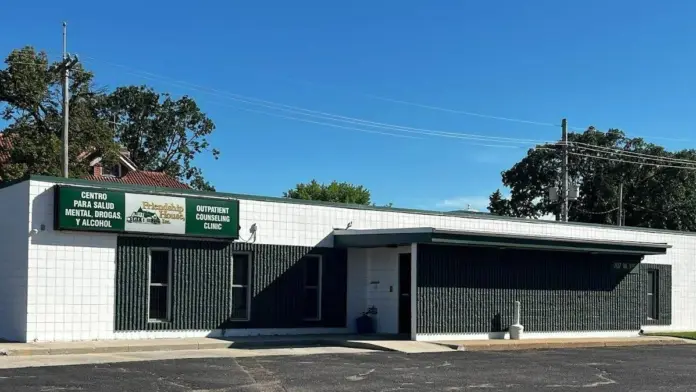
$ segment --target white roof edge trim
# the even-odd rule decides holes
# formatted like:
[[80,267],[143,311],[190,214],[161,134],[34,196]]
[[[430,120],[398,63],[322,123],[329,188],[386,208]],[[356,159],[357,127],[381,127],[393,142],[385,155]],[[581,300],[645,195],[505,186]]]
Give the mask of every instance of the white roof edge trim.
[[417,227],[415,228],[373,229],[334,229],[333,234],[338,236],[359,235],[379,235],[402,234],[422,234],[435,233],[460,234],[464,235],[468,234],[472,235],[501,237],[501,239],[512,238],[532,239],[541,238],[547,239],[551,241],[567,241],[590,244],[603,244],[633,246],[650,246],[670,248],[673,247],[667,243],[662,243],[631,241],[623,241],[596,239],[579,239],[575,237],[550,237],[543,235],[536,235],[509,233],[490,232],[444,229],[438,229],[430,227]]
[[136,166],[135,166],[127,159],[122,155],[119,156],[119,161],[133,171],[137,171],[138,170]]
[[392,234],[413,234],[432,233],[436,230],[431,227],[420,227],[416,228],[407,228],[385,229],[334,229],[333,232],[334,235],[350,235],[383,234],[387,235]]

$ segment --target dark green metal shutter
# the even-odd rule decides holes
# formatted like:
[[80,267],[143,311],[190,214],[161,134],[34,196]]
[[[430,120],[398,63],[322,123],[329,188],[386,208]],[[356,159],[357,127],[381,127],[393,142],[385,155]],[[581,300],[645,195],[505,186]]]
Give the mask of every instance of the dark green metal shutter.
[[119,331],[128,330],[144,330],[147,323],[147,303],[148,273],[147,269],[148,249],[129,238],[119,238],[117,250],[115,276],[115,330]]
[[[116,273],[115,330],[120,331],[151,330],[198,330],[242,328],[346,327],[346,298],[347,276],[346,251],[341,249],[202,241],[120,237],[118,243]],[[171,323],[147,323],[148,251],[149,247],[165,247],[173,250],[172,273]],[[231,281],[231,256],[235,252],[247,252],[251,254],[251,317],[249,321],[239,321],[229,320]],[[302,319],[303,309],[303,273],[301,261],[308,254],[322,255],[322,319],[318,321],[306,321]]]
[[637,266],[639,259],[634,257],[619,257],[574,253],[510,250],[448,246],[419,245],[417,277],[417,333],[482,333],[506,331],[513,321],[514,302],[520,300],[522,307],[522,323],[527,331],[547,331],[638,330],[644,320],[644,299],[642,287],[643,277]]
[[[343,249],[239,243],[232,243],[233,251],[252,252],[252,294],[251,319],[247,322],[230,321],[222,327],[226,328],[296,328],[319,327],[346,327],[347,253]],[[302,262],[306,255],[320,255],[322,259],[322,319],[318,321],[303,321],[303,298],[304,272]]]
[[[120,237],[118,241],[118,248],[116,270],[116,330],[136,330],[209,329],[213,326],[220,326],[226,321],[230,303],[230,248],[228,244],[220,242],[190,241]],[[170,248],[172,252],[171,309],[171,322],[147,323],[148,297],[148,252],[150,247]]]
[[[670,325],[672,321],[672,266],[659,264],[642,264],[640,269],[643,281],[641,293],[644,302],[643,311],[643,325]],[[649,270],[656,270],[658,273],[658,319],[654,320],[648,319],[647,300],[647,274]]]

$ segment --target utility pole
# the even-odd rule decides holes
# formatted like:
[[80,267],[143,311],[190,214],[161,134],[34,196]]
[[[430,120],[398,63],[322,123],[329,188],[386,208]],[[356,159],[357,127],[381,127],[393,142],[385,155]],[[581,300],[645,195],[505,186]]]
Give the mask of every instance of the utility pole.
[[64,123],[62,135],[62,173],[65,178],[69,177],[68,168],[68,140],[69,118],[69,72],[78,62],[77,56],[71,57],[67,52],[67,23],[63,21],[63,61],[58,66],[57,71],[62,72],[63,82],[63,117]]
[[568,222],[569,211],[569,192],[568,169],[568,140],[567,125],[567,121],[564,117],[562,120],[562,179],[563,182],[562,187],[562,215],[561,220],[564,222]]
[[618,223],[619,226],[623,226],[623,182],[621,182],[619,188],[619,195],[618,212],[619,216]]
[[62,136],[62,171],[65,178],[69,178],[68,165],[68,140],[69,118],[69,70],[66,63],[68,59],[67,48],[67,23],[63,21],[63,62],[66,66],[63,67],[63,108],[64,126]]

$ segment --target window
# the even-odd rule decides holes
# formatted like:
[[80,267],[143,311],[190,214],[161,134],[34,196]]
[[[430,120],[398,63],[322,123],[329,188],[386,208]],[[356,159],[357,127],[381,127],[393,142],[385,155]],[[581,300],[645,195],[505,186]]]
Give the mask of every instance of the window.
[[321,256],[312,255],[304,258],[304,318],[307,320],[312,320],[316,321],[321,319],[321,301],[322,287],[321,283],[322,273],[322,261]]
[[104,169],[103,167],[103,175],[113,176],[116,177],[121,177],[121,165],[117,163],[116,164],[109,168],[105,167]]
[[167,249],[150,249],[149,266],[149,308],[148,319],[151,321],[169,321],[170,317],[170,294],[171,266],[171,250]]
[[250,314],[250,285],[251,275],[250,254],[246,253],[237,253],[232,255],[232,270],[231,319],[236,320],[249,320]]
[[647,291],[648,309],[648,318],[650,319],[657,320],[659,316],[658,300],[659,296],[658,277],[658,270],[649,270],[648,273]]

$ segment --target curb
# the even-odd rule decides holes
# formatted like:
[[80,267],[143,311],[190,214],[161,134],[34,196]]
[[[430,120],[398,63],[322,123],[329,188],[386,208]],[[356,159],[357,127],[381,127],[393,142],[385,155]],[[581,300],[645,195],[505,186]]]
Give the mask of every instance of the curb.
[[311,347],[332,346],[380,351],[398,351],[377,344],[355,340],[323,339],[319,338],[308,340],[273,340],[253,342],[237,342],[231,341],[209,342],[170,344],[123,344],[115,346],[60,347],[56,348],[43,347],[14,349],[8,348],[0,348],[0,356],[25,356],[48,355],[94,354],[140,352],[199,350],[226,349],[262,349]]
[[580,342],[541,342],[529,343],[519,342],[504,344],[464,344],[441,342],[432,342],[459,351],[513,351],[526,350],[549,349],[580,348],[622,347],[649,346],[672,345],[686,345],[692,343],[679,339],[662,339],[658,340],[634,341],[610,341],[604,342],[600,341]]
[[[323,338],[300,340],[290,339],[272,339],[264,341],[233,341],[189,342],[156,344],[152,342],[131,344],[82,346],[78,347],[34,347],[13,349],[0,347],[0,357],[5,356],[67,355],[170,351],[228,349],[262,349],[285,348],[316,347],[329,346],[388,352],[408,352],[385,346],[376,341],[346,340],[341,339]],[[467,344],[440,342],[429,342],[429,343],[459,351],[508,351],[550,349],[618,347],[696,344],[695,342],[676,338],[654,339],[642,341],[635,340],[625,341],[599,341],[539,342],[527,343],[523,341],[508,341],[504,344],[479,343]]]

